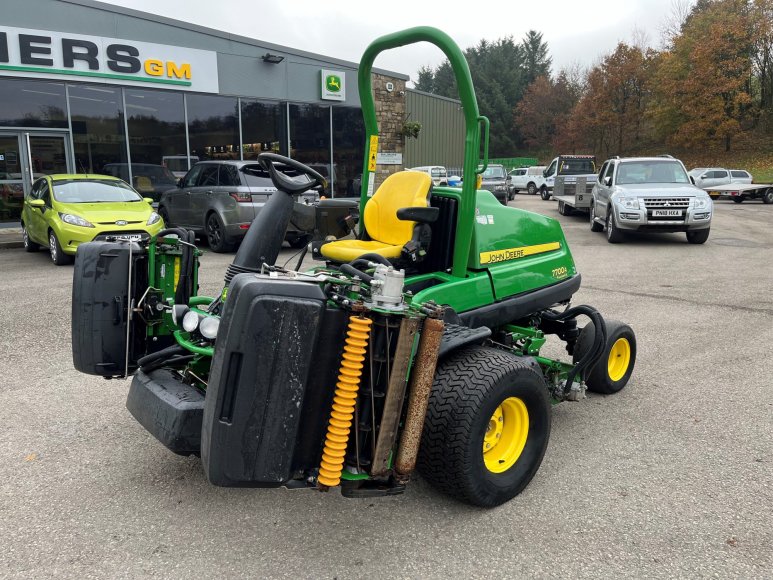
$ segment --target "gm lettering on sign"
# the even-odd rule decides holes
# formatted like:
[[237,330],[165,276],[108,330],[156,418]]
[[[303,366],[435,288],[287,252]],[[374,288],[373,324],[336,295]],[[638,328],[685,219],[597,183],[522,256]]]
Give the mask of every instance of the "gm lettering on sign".
[[164,87],[205,92],[218,92],[217,69],[217,57],[215,52],[135,41],[33,30],[0,26],[0,76],[32,76],[39,78],[81,77],[86,80],[117,84],[156,85],[159,89]]

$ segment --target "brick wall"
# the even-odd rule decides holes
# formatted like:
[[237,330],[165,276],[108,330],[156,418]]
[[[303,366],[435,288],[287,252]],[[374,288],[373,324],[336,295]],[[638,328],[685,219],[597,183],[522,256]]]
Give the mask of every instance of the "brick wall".
[[[402,127],[406,116],[405,97],[406,81],[374,73],[372,81],[374,93],[375,107],[379,130],[379,152],[404,153],[404,138],[401,134]],[[403,169],[402,165],[377,165],[375,185],[376,188],[391,174]],[[386,82],[391,82],[394,87],[391,92],[386,90]]]

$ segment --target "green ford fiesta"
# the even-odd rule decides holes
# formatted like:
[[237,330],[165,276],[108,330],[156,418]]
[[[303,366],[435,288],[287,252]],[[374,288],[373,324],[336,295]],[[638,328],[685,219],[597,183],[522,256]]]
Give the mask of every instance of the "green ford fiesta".
[[151,200],[143,197],[125,182],[115,177],[100,175],[53,174],[42,177],[34,182],[30,192],[25,198],[21,221],[25,249],[30,252],[38,250],[40,246],[48,246],[52,261],[58,266],[69,263],[80,244],[114,236],[136,240],[146,239],[160,231],[165,223],[150,205]]

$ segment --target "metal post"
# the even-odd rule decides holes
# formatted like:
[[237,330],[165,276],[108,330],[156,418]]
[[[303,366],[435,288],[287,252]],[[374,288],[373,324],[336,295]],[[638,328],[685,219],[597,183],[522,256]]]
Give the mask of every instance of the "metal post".
[[125,93],[125,89],[121,87],[121,91],[122,101],[124,122],[125,138],[125,143],[127,155],[127,161],[129,184],[133,186],[133,179],[131,163],[131,156],[129,140],[128,122],[128,118],[126,104]]
[[184,117],[185,129],[186,151],[186,161],[187,169],[190,170],[190,158],[191,154],[190,149],[189,135],[188,124],[187,101],[187,95],[183,92]]
[[239,145],[240,160],[244,160],[243,151],[243,147],[244,143],[242,127],[242,116],[241,97],[237,97],[238,120],[239,136]]

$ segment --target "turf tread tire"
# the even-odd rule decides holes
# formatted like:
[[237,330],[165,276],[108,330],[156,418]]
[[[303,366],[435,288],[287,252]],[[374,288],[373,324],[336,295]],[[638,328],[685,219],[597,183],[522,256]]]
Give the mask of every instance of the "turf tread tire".
[[[603,354],[595,365],[585,371],[583,378],[589,391],[602,394],[614,394],[623,389],[629,381],[634,369],[637,351],[635,335],[629,325],[616,320],[606,319],[605,323],[607,331],[607,342]],[[610,349],[617,339],[622,337],[627,338],[631,347],[631,360],[626,372],[620,380],[615,382],[608,377],[607,364]],[[591,349],[595,334],[595,326],[590,322],[581,329],[574,351],[573,360],[575,364],[583,355]]]
[[[470,345],[452,353],[440,362],[432,388],[418,458],[418,468],[423,477],[436,489],[463,502],[484,507],[492,507],[504,503],[522,491],[537,472],[546,451],[550,430],[551,407],[546,383],[536,364],[498,349]],[[507,396],[518,396],[527,404],[530,422],[528,438],[523,452],[512,468],[501,474],[493,474],[487,470],[483,461],[482,445],[485,427],[494,410]],[[498,393],[504,390],[504,396]]]

